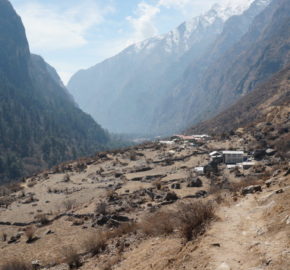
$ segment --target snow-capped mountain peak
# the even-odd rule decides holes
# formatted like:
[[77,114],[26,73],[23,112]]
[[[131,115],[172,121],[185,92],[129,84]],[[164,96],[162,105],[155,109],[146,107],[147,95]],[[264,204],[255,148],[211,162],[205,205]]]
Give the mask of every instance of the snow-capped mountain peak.
[[[203,14],[199,16],[195,17],[191,20],[185,22],[175,29],[166,34],[157,36],[135,44],[131,46],[134,48],[135,53],[142,51],[148,54],[152,50],[158,46],[158,44],[165,46],[164,49],[167,53],[183,53],[187,51],[192,45],[194,43],[199,41],[201,35],[204,35],[205,31],[221,31],[223,23],[229,19],[232,16],[241,14],[250,7],[250,5],[256,0],[232,0],[221,4],[214,4],[210,10]],[[263,1],[271,1],[269,0],[260,0]]]

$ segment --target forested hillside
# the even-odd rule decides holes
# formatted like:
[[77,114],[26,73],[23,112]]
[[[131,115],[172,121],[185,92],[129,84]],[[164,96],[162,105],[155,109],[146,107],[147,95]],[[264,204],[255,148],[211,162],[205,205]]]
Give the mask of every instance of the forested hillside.
[[44,62],[41,57],[30,54],[29,47],[21,20],[7,0],[0,0],[0,129],[0,183],[17,179],[66,160],[74,159],[81,156],[92,154],[98,150],[103,149],[109,142],[108,134],[88,115],[81,111],[63,86],[54,69]]

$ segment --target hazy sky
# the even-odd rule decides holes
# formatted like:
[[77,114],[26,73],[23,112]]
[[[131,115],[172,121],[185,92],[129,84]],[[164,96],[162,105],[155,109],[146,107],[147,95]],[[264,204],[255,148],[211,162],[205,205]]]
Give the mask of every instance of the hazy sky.
[[[83,68],[87,68],[117,53],[134,42],[140,41],[155,35],[164,33],[172,29],[184,21],[204,12],[214,3],[225,1],[222,0],[111,0],[10,0],[18,13],[22,18],[27,34],[30,45],[31,51],[44,57],[46,61],[55,67],[66,84],[72,74],[78,70]],[[240,0],[226,0],[229,1],[242,1]]]

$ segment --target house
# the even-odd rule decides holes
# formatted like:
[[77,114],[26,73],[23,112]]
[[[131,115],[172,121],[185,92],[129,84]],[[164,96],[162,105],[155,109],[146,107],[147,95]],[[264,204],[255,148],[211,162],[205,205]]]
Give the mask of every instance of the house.
[[244,160],[244,152],[242,151],[223,151],[222,154],[223,154],[224,162],[227,164],[233,164],[242,163]]
[[209,154],[212,161],[213,161],[218,164],[223,162],[224,161],[223,156],[223,154],[222,153],[217,151],[214,151]]
[[204,167],[195,167],[194,170],[197,174],[202,175],[204,174]]

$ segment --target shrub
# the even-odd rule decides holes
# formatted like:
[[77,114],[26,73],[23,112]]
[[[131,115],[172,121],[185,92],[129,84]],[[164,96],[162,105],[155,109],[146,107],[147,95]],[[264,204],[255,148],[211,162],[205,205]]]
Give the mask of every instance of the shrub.
[[112,231],[108,232],[108,237],[111,238],[120,237],[124,235],[126,235],[132,233],[136,233],[137,229],[137,224],[134,222],[127,222],[129,223],[124,223],[119,226]]
[[70,176],[67,174],[65,174],[63,178],[63,182],[69,182],[70,180]]
[[33,268],[30,265],[24,262],[17,259],[13,259],[3,265],[0,269],[3,270],[30,270]]
[[108,211],[108,207],[107,203],[103,202],[102,202],[98,204],[95,211],[97,215],[98,214],[101,214],[106,215],[108,213],[107,209]]
[[62,203],[64,207],[67,211],[72,210],[76,205],[76,201],[74,200],[65,200],[67,201],[63,201],[63,203]]
[[84,249],[87,251],[85,252],[89,252],[94,256],[103,251],[106,249],[108,238],[106,233],[102,232],[98,232],[97,234],[93,234],[88,237],[83,243]]
[[147,235],[153,236],[164,235],[172,234],[176,226],[176,222],[174,218],[174,214],[171,212],[165,212],[159,211],[147,217],[138,225],[143,233]]
[[231,192],[236,193],[240,191],[241,189],[251,185],[257,185],[261,184],[261,180],[250,177],[247,178],[242,180],[238,182],[234,182],[230,183],[230,188],[229,188]]
[[200,202],[188,203],[190,204],[181,203],[178,208],[177,215],[178,220],[180,224],[179,223],[179,228],[182,236],[186,241],[190,241],[196,238],[199,234],[203,233],[206,225],[215,217],[214,212],[214,208],[212,203],[206,202],[208,203]]
[[161,190],[162,188],[162,182],[159,178],[159,180],[156,180],[152,183],[153,187],[157,189],[157,190]]
[[73,268],[77,268],[81,266],[81,260],[80,256],[77,252],[73,247],[64,247],[62,251],[62,255],[64,256],[64,262],[68,264],[71,269]]
[[26,228],[25,231],[25,235],[27,239],[27,243],[31,243],[34,239],[35,234],[36,230],[34,226],[30,226]]
[[48,219],[46,214],[40,214],[35,217],[35,218],[37,221],[38,222],[43,226],[49,224],[50,220],[49,222],[49,219]]

